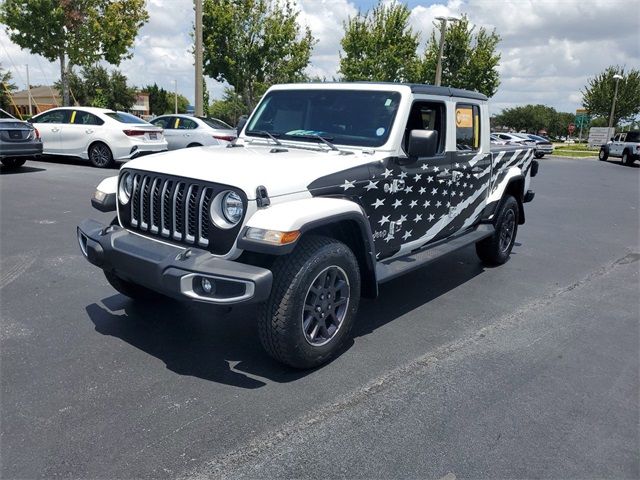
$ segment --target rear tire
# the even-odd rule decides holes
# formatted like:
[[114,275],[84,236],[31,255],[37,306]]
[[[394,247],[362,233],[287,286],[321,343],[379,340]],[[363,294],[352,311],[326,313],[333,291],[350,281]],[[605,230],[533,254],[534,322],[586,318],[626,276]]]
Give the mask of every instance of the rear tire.
[[18,168],[25,164],[26,160],[27,159],[6,158],[1,160],[2,164],[9,169],[13,169]]
[[622,163],[628,166],[632,165],[634,162],[634,161],[633,157],[629,154],[628,150],[625,150],[623,153],[621,161],[622,161]]
[[519,218],[519,208],[517,200],[512,195],[508,195],[503,198],[496,214],[495,226],[495,230],[494,234],[476,244],[476,251],[478,256],[485,265],[491,266],[495,266],[503,264],[508,260],[516,238]]
[[201,147],[202,145],[198,143],[192,143],[186,146],[188,147],[185,148]]
[[602,161],[606,161],[608,157],[608,152],[606,149],[602,148],[601,148],[599,152],[599,160]]
[[108,168],[114,165],[113,156],[110,148],[105,144],[101,142],[96,142],[90,146],[89,151],[89,159],[93,166],[99,168]]
[[272,268],[274,281],[270,298],[260,307],[258,322],[260,338],[267,353],[275,359],[295,368],[306,369],[316,367],[328,361],[338,353],[348,338],[358,309],[361,283],[358,263],[352,251],[344,244],[331,238],[319,236],[308,236],[301,239],[292,254],[276,258]]
[[535,154],[535,158],[539,159],[543,158],[545,154],[543,153],[538,153],[540,152],[536,153]]

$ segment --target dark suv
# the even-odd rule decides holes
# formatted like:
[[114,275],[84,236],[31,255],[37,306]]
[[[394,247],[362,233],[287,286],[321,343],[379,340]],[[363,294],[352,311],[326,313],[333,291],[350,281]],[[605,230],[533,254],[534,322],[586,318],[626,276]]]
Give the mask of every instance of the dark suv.
[[26,122],[18,120],[0,108],[0,160],[5,167],[12,168],[16,168],[22,166],[28,158],[33,158],[42,155],[43,145],[38,131],[30,124]]

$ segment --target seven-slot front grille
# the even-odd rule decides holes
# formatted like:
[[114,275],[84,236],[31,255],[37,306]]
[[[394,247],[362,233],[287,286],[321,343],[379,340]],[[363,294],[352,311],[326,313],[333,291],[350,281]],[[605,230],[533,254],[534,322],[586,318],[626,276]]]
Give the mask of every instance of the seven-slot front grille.
[[210,227],[209,206],[215,192],[215,187],[190,182],[186,179],[172,178],[150,174],[132,172],[133,178],[133,186],[129,204],[122,209],[129,214],[129,226],[137,230],[157,235],[173,241],[189,244],[206,248],[210,246]]

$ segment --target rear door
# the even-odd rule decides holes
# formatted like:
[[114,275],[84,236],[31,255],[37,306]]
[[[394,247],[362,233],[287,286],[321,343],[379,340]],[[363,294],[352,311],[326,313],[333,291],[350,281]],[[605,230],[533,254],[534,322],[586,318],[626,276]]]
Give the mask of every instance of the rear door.
[[[491,158],[489,145],[482,145],[482,139],[488,136],[489,125],[482,125],[482,109],[487,107],[479,104],[460,101],[455,104],[455,111],[453,117],[455,121],[455,151],[450,152],[451,160],[451,177],[446,180],[446,185],[449,190],[451,207],[449,212],[450,222],[439,238],[450,235],[475,223],[479,217],[486,203],[487,189],[491,175]],[[483,135],[484,130],[487,134]]]
[[178,142],[181,146],[177,148],[185,148],[191,144],[195,144],[202,145],[203,139],[197,138],[197,132],[198,124],[193,120],[189,118],[180,117],[177,125],[178,127]]
[[43,154],[61,154],[61,144],[60,133],[63,126],[69,121],[70,115],[70,110],[62,109],[53,110],[45,112],[33,118],[32,124],[38,129],[43,143]]
[[177,129],[179,121],[179,117],[169,116],[164,116],[159,118],[158,118],[151,121],[152,124],[159,127],[164,129],[164,137],[168,144],[168,149],[171,150],[182,148],[179,136],[180,133]]

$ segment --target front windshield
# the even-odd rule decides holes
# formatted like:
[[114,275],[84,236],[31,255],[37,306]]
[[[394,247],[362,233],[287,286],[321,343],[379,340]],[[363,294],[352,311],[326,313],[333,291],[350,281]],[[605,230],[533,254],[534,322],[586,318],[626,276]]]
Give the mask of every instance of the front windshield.
[[270,92],[259,105],[246,130],[246,134],[252,136],[265,136],[265,131],[278,139],[286,139],[318,142],[317,135],[334,144],[355,146],[378,147],[386,143],[401,99],[400,93],[387,91],[316,90],[304,89],[302,90],[278,90]]

